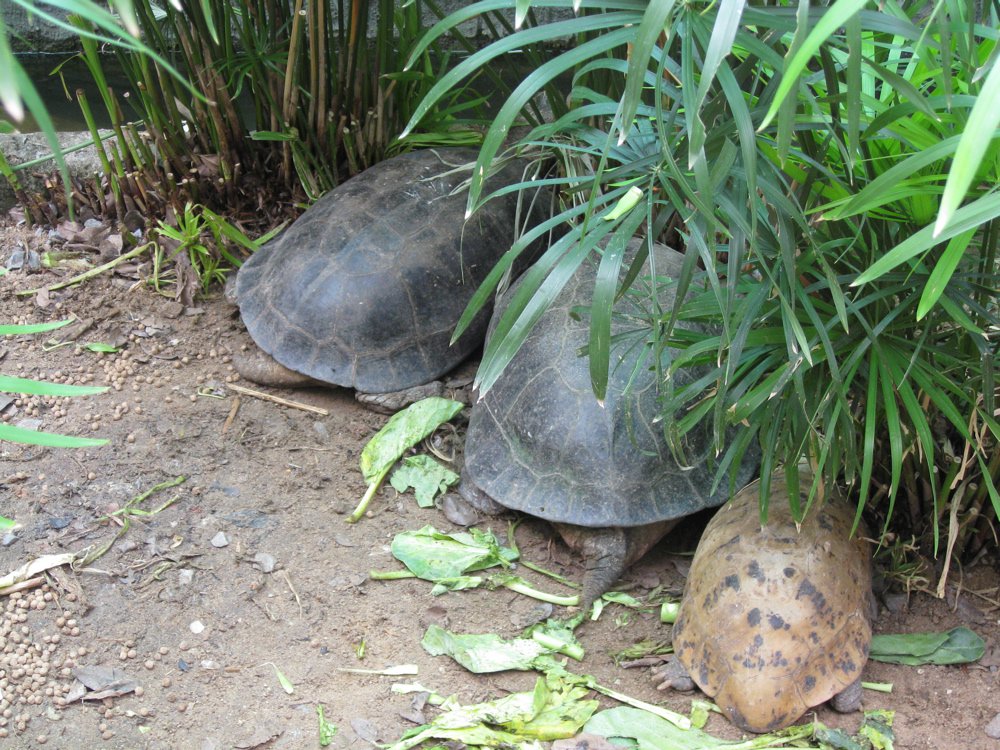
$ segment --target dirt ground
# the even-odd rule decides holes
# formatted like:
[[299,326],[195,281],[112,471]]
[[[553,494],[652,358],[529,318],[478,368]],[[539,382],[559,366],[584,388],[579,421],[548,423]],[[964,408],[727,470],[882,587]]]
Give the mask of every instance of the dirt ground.
[[[332,748],[363,747],[374,741],[391,742],[412,726],[411,698],[389,691],[396,678],[338,672],[338,668],[418,664],[420,683],[469,703],[528,688],[535,676],[518,672],[473,676],[443,657],[431,658],[419,645],[431,621],[459,632],[491,632],[513,637],[537,612],[537,602],[505,590],[458,592],[435,598],[424,581],[370,581],[368,571],[398,569],[388,550],[395,533],[429,524],[454,530],[438,509],[418,509],[411,495],[399,495],[387,485],[376,497],[369,516],[351,526],[344,518],[365,491],[357,461],[362,447],[387,418],[363,410],[346,391],[272,392],[329,411],[323,416],[234,393],[230,356],[250,341],[220,293],[187,309],[136,282],[134,271],[41,296],[16,297],[13,292],[57,281],[54,273],[15,271],[0,279],[0,322],[43,322],[71,315],[94,322],[72,345],[47,349],[48,334],[0,341],[0,373],[113,386],[104,396],[11,401],[1,412],[5,421],[33,420],[43,430],[109,438],[106,446],[65,451],[0,442],[0,514],[13,517],[24,526],[0,544],[0,575],[42,555],[112,546],[84,570],[55,569],[47,587],[0,599],[0,685],[6,701],[0,714],[0,748],[318,748],[316,704],[339,729]],[[987,640],[987,654],[978,665],[918,668],[869,663],[865,680],[894,683],[892,694],[866,692],[865,707],[895,710],[897,747],[957,750],[1000,748],[984,731],[1000,709],[1000,561],[995,550],[952,578],[961,595],[942,601],[918,592],[895,614],[883,607],[876,625],[878,632],[919,632],[968,625]],[[641,640],[664,640],[668,634],[655,612],[631,613],[611,606],[600,620],[581,627],[587,659],[573,668],[635,697],[687,712],[691,697],[655,691],[647,668],[622,669],[609,655]],[[527,522],[516,532],[524,557],[579,580],[582,566],[541,523]],[[659,585],[680,592],[687,558],[671,553],[669,541],[630,571],[627,580],[639,595]],[[113,666],[129,691],[115,697],[72,701],[73,668]],[[9,227],[0,232],[0,263],[22,243],[41,250],[47,237]],[[184,480],[155,492],[140,505],[148,510],[173,502],[155,515],[110,516],[161,483]],[[823,708],[819,720],[855,731],[861,714],[839,716]],[[123,345],[119,353],[100,355],[77,346],[93,342]],[[721,737],[740,736],[718,715],[707,728]],[[275,667],[295,686],[291,695],[282,690]],[[542,588],[558,585],[522,570]],[[673,546],[694,546],[691,537]]]

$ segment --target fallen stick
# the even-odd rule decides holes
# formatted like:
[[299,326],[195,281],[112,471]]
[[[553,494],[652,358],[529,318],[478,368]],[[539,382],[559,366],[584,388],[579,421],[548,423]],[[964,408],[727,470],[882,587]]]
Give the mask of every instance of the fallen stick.
[[329,411],[325,409],[271,395],[266,393],[234,384],[230,383],[226,386],[239,393],[276,403],[282,405],[314,413],[323,416],[329,416]]

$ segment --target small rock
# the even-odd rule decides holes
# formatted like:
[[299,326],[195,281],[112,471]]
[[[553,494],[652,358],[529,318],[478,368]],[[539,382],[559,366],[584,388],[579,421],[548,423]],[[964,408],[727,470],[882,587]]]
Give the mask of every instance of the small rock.
[[906,609],[909,599],[908,595],[904,593],[888,593],[882,596],[883,603],[888,611],[895,614],[902,612]]
[[324,441],[329,440],[330,436],[329,432],[327,428],[323,423],[317,421],[313,423],[313,428],[318,437]]
[[13,531],[9,531],[3,535],[2,539],[0,539],[0,543],[3,547],[7,547],[14,543],[18,537]]
[[542,622],[552,616],[553,610],[553,605],[549,603],[541,603],[526,612],[512,612],[510,616],[511,621],[518,629],[523,629],[535,624]]
[[40,429],[43,423],[42,419],[32,418],[27,418],[16,421],[14,426],[27,430],[36,431]]
[[188,626],[191,632],[196,635],[200,634],[204,631],[206,627],[201,621],[195,620]]
[[179,302],[173,301],[164,304],[163,309],[163,314],[169,318],[179,318],[185,311],[184,305]]
[[367,742],[375,744],[379,740],[378,731],[370,721],[362,718],[350,719],[350,725],[357,737]]
[[466,527],[474,525],[481,521],[481,514],[474,508],[461,496],[453,492],[449,492],[442,496],[437,503],[438,507],[449,521],[458,526]]
[[985,732],[991,739],[1000,739],[1000,712],[985,726]]
[[212,537],[211,542],[212,546],[218,548],[222,548],[228,546],[229,541],[225,533],[220,531],[216,535]]
[[193,581],[193,577],[194,571],[191,569],[182,569],[178,571],[178,583],[183,586],[190,585]]
[[259,552],[254,556],[253,561],[256,566],[264,573],[272,573],[276,564],[275,558],[270,554]]

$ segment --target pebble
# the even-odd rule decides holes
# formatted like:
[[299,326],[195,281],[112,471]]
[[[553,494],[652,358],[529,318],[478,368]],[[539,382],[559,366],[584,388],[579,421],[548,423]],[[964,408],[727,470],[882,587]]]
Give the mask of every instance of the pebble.
[[206,626],[200,621],[196,620],[190,623],[189,628],[192,633],[196,635],[200,634],[204,631]]
[[1000,739],[1000,712],[985,726],[985,732],[991,739]]
[[254,556],[253,561],[263,573],[271,573],[275,569],[276,561],[274,557],[267,553],[259,552]]
[[211,545],[217,548],[220,548],[228,546],[229,542],[228,538],[224,532],[220,531],[211,539]]

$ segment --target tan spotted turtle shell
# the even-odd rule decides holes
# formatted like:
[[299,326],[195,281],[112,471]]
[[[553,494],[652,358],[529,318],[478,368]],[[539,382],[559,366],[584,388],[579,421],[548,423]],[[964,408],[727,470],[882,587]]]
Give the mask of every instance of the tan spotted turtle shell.
[[[767,525],[761,528],[759,509],[759,483],[750,484],[719,510],[708,525],[696,551],[674,631],[673,642],[677,656],[696,684],[722,708],[735,725],[752,732],[768,732],[791,725],[810,708],[826,701],[858,679],[867,660],[871,636],[870,611],[871,583],[870,551],[860,529],[851,537],[854,509],[834,492],[823,504],[815,502],[798,530],[790,511],[783,473],[779,473],[772,484]],[[804,508],[811,477],[804,474],[800,481]]]

